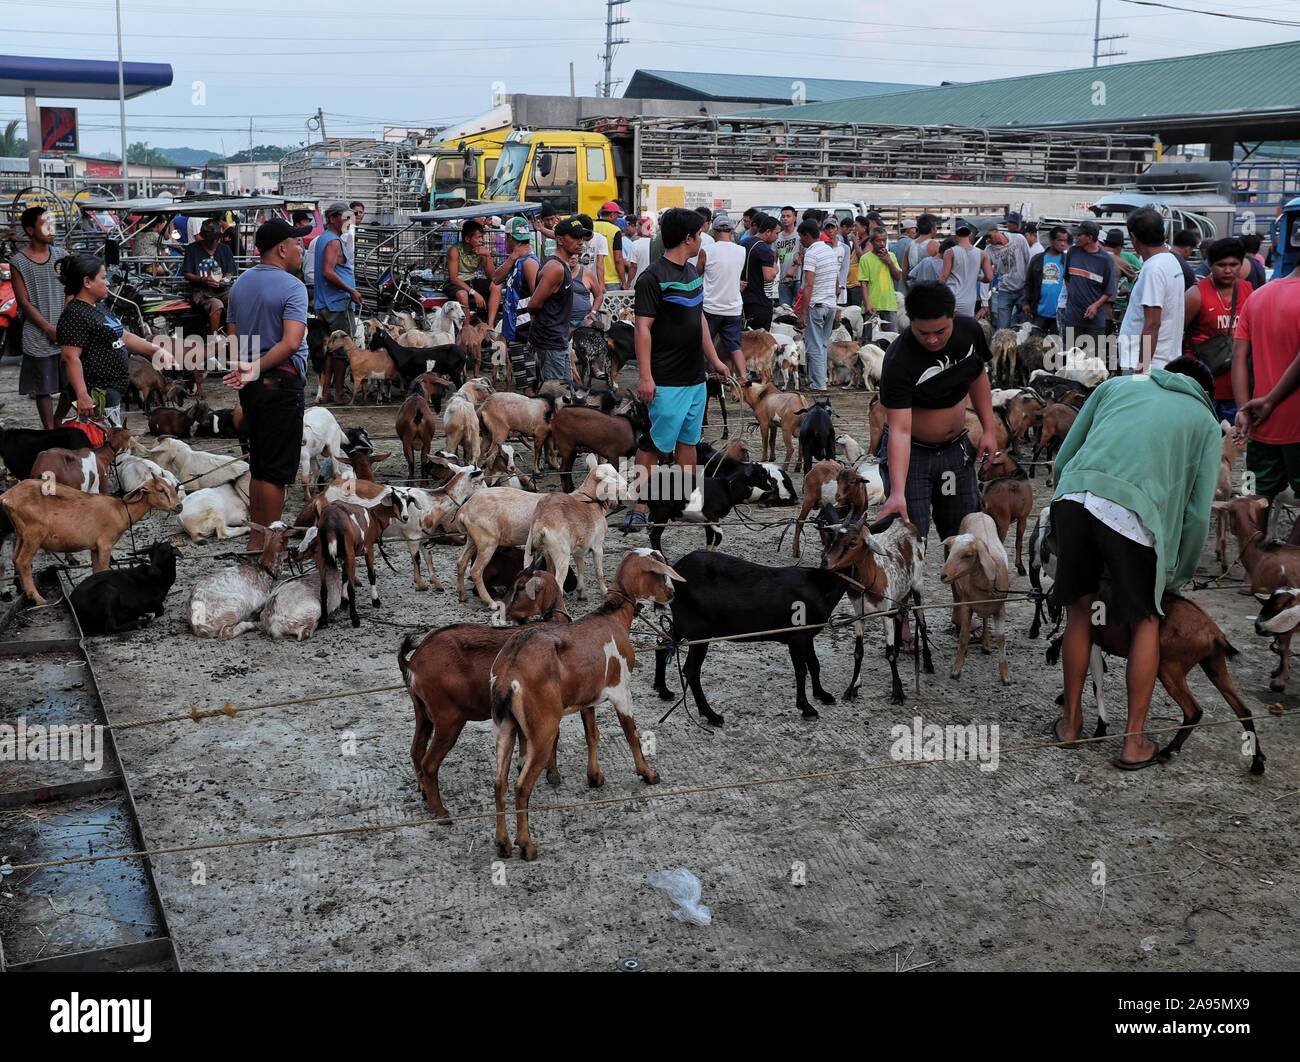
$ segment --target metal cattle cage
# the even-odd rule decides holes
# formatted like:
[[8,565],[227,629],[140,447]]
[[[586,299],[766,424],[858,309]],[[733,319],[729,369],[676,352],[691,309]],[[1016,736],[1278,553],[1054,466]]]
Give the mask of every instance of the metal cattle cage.
[[381,227],[404,225],[412,214],[419,210],[425,198],[425,168],[414,156],[419,150],[409,144],[368,139],[332,139],[322,143],[311,144],[285,155],[281,162],[281,192],[290,199],[327,203],[334,200],[363,202],[367,209],[367,224]]

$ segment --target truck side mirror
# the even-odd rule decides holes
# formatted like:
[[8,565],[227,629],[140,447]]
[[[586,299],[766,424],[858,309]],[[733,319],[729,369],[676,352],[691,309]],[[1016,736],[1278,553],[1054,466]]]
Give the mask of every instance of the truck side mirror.
[[553,156],[549,154],[538,155],[537,164],[537,168],[540,176],[547,177],[551,174],[553,167]]

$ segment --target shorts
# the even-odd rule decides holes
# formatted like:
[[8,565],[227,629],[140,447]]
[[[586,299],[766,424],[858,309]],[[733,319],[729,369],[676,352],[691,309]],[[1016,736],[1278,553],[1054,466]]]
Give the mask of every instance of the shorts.
[[[491,284],[485,277],[475,277],[466,282],[467,286],[480,295],[486,303],[490,296]],[[450,299],[456,300],[460,290],[449,282],[444,288],[444,294]]]
[[36,357],[23,353],[18,384],[19,394],[35,397],[59,394],[67,387],[67,377],[62,358],[58,354],[42,357]]
[[189,298],[191,305],[201,310],[210,316],[213,311],[214,307],[218,308],[224,313],[226,304],[222,296],[205,291],[195,290],[190,293]]
[[1105,605],[1105,624],[1128,624],[1158,614],[1155,597],[1157,555],[1154,548],[1140,544],[1116,532],[1088,511],[1081,503],[1070,500],[1056,500],[1051,507],[1052,526],[1057,542],[1057,575],[1051,594],[1052,603],[1060,608],[1070,605],[1087,595],[1099,594]]
[[[335,331],[343,331],[353,338],[355,329],[355,321],[350,304],[339,310],[330,310],[320,309],[316,310],[316,316],[324,322],[331,333]],[[347,355],[345,350],[328,350],[328,357],[333,360],[347,361]]]
[[774,307],[770,303],[765,304],[748,304],[743,307],[744,328],[752,330],[770,330],[772,324]]
[[705,316],[715,347],[720,357],[741,349],[741,317],[715,314],[705,311]]
[[296,480],[298,472],[302,441],[304,406],[304,389],[302,379],[273,371],[273,380],[259,379],[246,385],[238,392],[249,442],[249,461],[252,479],[285,488]]
[[649,408],[650,440],[655,450],[662,454],[672,454],[678,444],[693,446],[700,442],[707,399],[706,383],[700,383],[695,385],[668,387],[657,386],[653,401]]
[[569,349],[564,348],[556,350],[533,349],[533,356],[534,364],[540,369],[540,380],[562,380],[573,386],[572,366]]
[[1282,444],[1273,444],[1250,440],[1247,445],[1246,459],[1247,469],[1255,478],[1254,492],[1271,500],[1288,486],[1300,496],[1300,443]]
[[[956,535],[965,516],[981,510],[982,502],[973,461],[975,448],[965,432],[944,446],[936,447],[912,441],[905,493],[909,519],[916,527],[923,541],[927,538],[931,520],[931,510],[940,540]],[[884,490],[887,497],[891,490],[888,463],[889,431],[883,433],[878,453]]]

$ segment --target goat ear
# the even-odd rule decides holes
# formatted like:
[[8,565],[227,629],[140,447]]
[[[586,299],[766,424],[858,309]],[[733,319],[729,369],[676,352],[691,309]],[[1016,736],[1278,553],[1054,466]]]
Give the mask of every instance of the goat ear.
[[352,462],[350,458],[346,456],[340,455],[331,459],[335,460],[334,461],[351,466]]
[[684,583],[687,580],[677,572],[664,560],[652,556],[647,559],[647,566],[650,570],[666,576],[673,581]]
[[1227,511],[1230,507],[1230,502],[1220,500],[1212,501],[1212,509],[1215,511]]
[[593,453],[588,453],[585,463],[587,470],[591,471],[595,469],[599,463],[597,456]]
[[306,531],[299,549],[299,554],[305,554],[308,549],[311,548],[316,538],[318,531],[317,526],[310,526]]
[[382,453],[372,453],[370,459],[373,464],[381,463],[391,456],[391,452],[384,452]]
[[977,541],[977,550],[981,566],[985,576],[992,585],[996,586],[998,573],[996,560],[990,547],[982,541]]
[[534,576],[527,580],[524,588],[526,596],[531,600],[535,600],[542,581],[538,577]]

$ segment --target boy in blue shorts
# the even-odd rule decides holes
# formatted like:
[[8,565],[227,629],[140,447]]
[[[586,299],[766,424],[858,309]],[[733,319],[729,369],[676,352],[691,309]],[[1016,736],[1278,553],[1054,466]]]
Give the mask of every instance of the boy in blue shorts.
[[688,260],[698,254],[704,220],[698,213],[680,207],[667,210],[659,223],[665,253],[637,276],[635,284],[636,354],[639,373],[637,395],[648,407],[650,423],[649,438],[639,439],[636,459],[639,483],[632,489],[638,500],[620,528],[625,533],[647,526],[644,492],[661,457],[671,457],[685,480],[694,474],[706,400],[706,370],[712,370],[730,380],[730,369],[718,358],[703,312],[703,281]]

